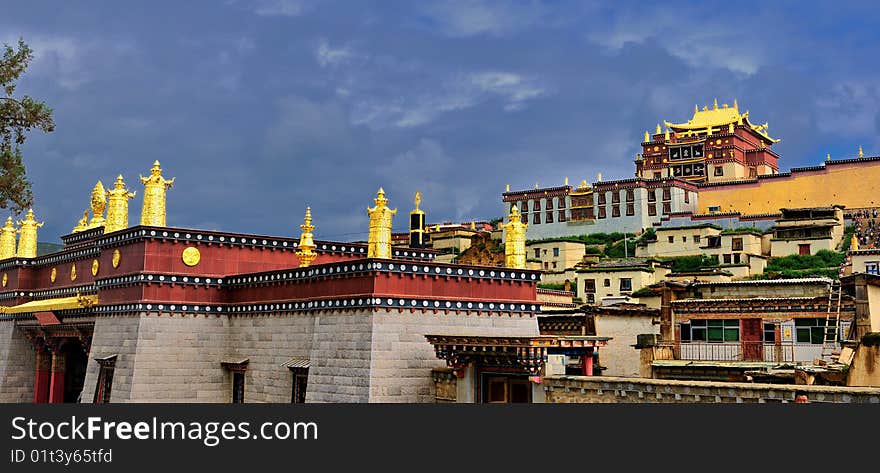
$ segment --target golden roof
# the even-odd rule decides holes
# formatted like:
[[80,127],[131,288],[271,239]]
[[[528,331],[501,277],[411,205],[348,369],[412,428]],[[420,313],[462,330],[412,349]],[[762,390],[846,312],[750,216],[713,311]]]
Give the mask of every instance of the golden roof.
[[78,295],[74,296],[31,301],[14,306],[6,306],[0,307],[0,314],[11,314],[28,313],[48,311],[78,309],[91,307],[98,303],[98,297],[95,295],[87,295],[85,296]]
[[748,120],[749,112],[740,113],[738,107],[737,101],[735,99],[731,108],[726,103],[720,108],[716,99],[711,110],[708,106],[704,106],[702,110],[695,106],[693,118],[684,123],[672,123],[668,121],[664,121],[665,126],[677,132],[686,131],[705,130],[711,128],[717,128],[732,125],[744,125],[748,126],[764,138],[774,143],[780,140],[771,138],[766,132],[768,126],[767,122],[761,125],[752,125]]

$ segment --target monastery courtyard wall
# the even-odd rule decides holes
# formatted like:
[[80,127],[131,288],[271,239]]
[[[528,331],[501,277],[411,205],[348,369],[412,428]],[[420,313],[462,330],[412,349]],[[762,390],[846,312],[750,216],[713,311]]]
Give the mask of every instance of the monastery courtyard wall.
[[544,378],[543,383],[547,403],[753,403],[794,402],[795,394],[803,391],[811,402],[836,403],[863,403],[880,404],[880,388],[804,385],[665,380],[642,378],[589,377],[575,376],[549,376]]
[[[383,309],[375,312],[329,311],[305,314],[300,313],[247,315],[187,315],[151,312],[125,316],[97,317],[82,400],[92,402],[100,368],[94,359],[117,354],[110,402],[231,402],[232,373],[220,365],[222,361],[248,360],[245,376],[245,402],[290,402],[293,376],[283,364],[293,358],[310,360],[306,402],[433,402],[435,394],[430,370],[446,364],[435,356],[433,348],[424,338],[425,334],[538,336],[537,324],[531,316],[491,315],[439,310],[401,311]],[[3,383],[5,391],[33,389],[33,373],[19,373],[17,378]],[[21,348],[33,355],[33,351],[22,336]],[[25,392],[20,399],[28,403],[33,393]],[[34,366],[32,362],[16,362],[18,366]],[[5,334],[12,325],[11,321],[2,326]],[[2,400],[17,400],[4,392]]]

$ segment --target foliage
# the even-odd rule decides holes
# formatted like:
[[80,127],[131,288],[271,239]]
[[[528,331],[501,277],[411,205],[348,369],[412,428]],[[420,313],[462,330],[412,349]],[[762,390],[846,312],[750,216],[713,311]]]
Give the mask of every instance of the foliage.
[[556,238],[549,238],[537,240],[529,240],[527,244],[538,243],[563,242],[571,242],[584,243],[587,245],[599,246],[597,245],[609,245],[614,243],[623,239],[623,233],[617,232],[612,233],[596,233],[581,235],[574,235]]
[[[565,290],[565,283],[538,283],[537,286],[538,288],[563,291]],[[572,284],[572,289],[574,289],[574,284]]]
[[639,243],[652,241],[656,241],[657,237],[656,232],[654,228],[648,228],[640,235],[636,241]]
[[503,222],[503,218],[495,218],[491,220],[490,219],[489,224],[495,229],[499,229]]
[[788,270],[803,270],[825,268],[836,268],[844,262],[846,254],[827,250],[818,250],[815,255],[789,255],[784,257],[772,258],[768,263],[765,272],[780,272]]
[[7,45],[2,46],[4,50],[0,62],[0,124],[0,208],[11,207],[17,213],[29,207],[33,200],[30,183],[27,178],[22,158],[21,147],[25,141],[26,132],[36,128],[46,132],[52,132],[55,126],[52,117],[52,110],[44,104],[26,95],[19,97],[15,97],[16,80],[22,75],[33,58],[32,51],[21,38],[16,49]]
[[626,243],[628,245],[625,252],[622,238],[621,241],[609,246],[606,246],[604,251],[605,257],[614,258],[635,257],[636,242],[631,240]]
[[672,263],[672,272],[687,272],[698,271],[704,268],[718,267],[719,263],[716,259],[705,255],[693,255],[689,256],[686,256],[663,258],[663,260]]
[[585,254],[590,255],[599,255],[603,254],[603,252],[601,248],[594,246],[589,246],[585,248]]
[[852,238],[855,232],[855,228],[852,226],[847,226],[845,229],[842,241],[841,242],[839,250],[844,253],[850,250]]
[[743,226],[732,229],[726,229],[721,231],[721,234],[725,235],[728,234],[744,233],[748,233],[760,236],[766,233],[762,230],[754,227]]
[[642,287],[636,291],[631,294],[632,297],[644,297],[659,296],[659,293],[656,293],[649,288],[647,287]]

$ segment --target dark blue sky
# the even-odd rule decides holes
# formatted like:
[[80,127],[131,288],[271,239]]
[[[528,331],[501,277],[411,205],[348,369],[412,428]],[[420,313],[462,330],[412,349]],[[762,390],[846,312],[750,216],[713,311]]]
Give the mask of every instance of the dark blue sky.
[[642,134],[663,120],[686,121],[697,104],[737,101],[756,123],[768,122],[783,168],[820,163],[829,151],[835,158],[853,156],[861,143],[869,156],[879,154],[878,8],[873,3],[805,2],[651,2],[337,1],[297,0],[149,2],[29,2],[5,3],[0,20],[0,42],[10,43],[23,36],[37,55],[18,90],[46,101],[55,110],[56,132],[31,135],[23,151],[36,196],[35,211],[46,223],[39,240],[56,241],[76,224],[98,178],[108,187],[119,172],[139,195],[131,203],[131,224],[139,221],[142,187],[138,179],[157,158],[176,185],[168,194],[169,226],[297,236],[305,206],[311,205],[319,239],[365,239],[368,207],[380,185],[400,212],[394,226],[404,230],[414,191],[421,190],[429,221],[487,219],[500,216],[500,194],[508,182],[514,188],[560,185],[566,175],[572,181],[631,177]]

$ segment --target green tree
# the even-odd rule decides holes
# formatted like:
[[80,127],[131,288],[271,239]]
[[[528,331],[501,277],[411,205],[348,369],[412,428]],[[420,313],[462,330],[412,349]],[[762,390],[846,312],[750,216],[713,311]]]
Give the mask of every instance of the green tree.
[[26,133],[33,129],[39,129],[45,132],[52,132],[55,126],[52,116],[52,110],[43,103],[26,95],[18,97],[14,95],[17,81],[33,58],[32,51],[23,40],[19,39],[17,48],[4,44],[2,57],[0,57],[0,116],[0,208],[11,208],[14,212],[19,213],[31,205],[33,198],[30,182],[27,178],[22,158],[21,147],[25,143]]

